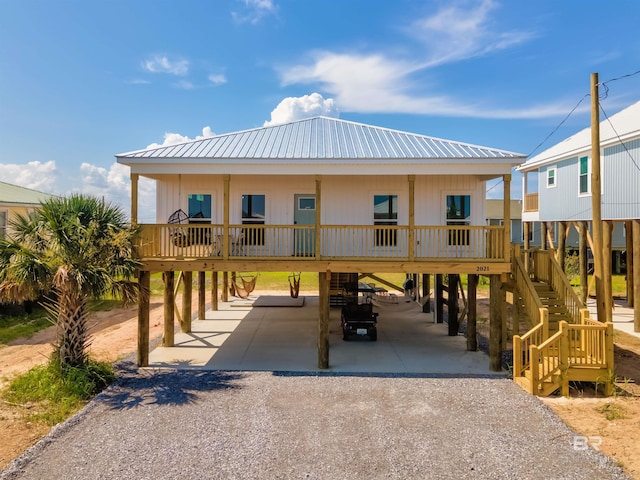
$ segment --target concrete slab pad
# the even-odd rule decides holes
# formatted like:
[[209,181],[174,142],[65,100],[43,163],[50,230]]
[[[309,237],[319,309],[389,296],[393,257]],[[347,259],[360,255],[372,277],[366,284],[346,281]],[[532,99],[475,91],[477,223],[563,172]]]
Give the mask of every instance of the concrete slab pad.
[[[150,368],[202,369],[248,371],[319,372],[317,365],[318,297],[306,296],[304,307],[297,308],[275,307],[254,307],[239,311],[231,302],[221,304],[218,311],[207,311],[205,320],[193,320],[191,334],[176,332],[174,348],[159,347],[150,354]],[[497,375],[489,370],[489,358],[483,352],[466,352],[466,339],[462,336],[448,337],[447,324],[434,324],[432,315],[423,313],[415,302],[375,306],[378,316],[378,342],[373,342],[365,338],[354,338],[350,341],[343,341],[340,323],[340,308],[330,308],[330,372],[359,373],[390,373],[474,376],[479,375]]]

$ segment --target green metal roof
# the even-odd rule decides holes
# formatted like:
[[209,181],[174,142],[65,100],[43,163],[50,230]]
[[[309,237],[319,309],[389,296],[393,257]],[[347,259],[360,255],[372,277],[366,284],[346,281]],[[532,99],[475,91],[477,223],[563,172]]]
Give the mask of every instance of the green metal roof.
[[55,195],[50,194],[19,186],[2,182],[0,182],[0,204],[27,204],[38,205],[43,201],[55,197]]

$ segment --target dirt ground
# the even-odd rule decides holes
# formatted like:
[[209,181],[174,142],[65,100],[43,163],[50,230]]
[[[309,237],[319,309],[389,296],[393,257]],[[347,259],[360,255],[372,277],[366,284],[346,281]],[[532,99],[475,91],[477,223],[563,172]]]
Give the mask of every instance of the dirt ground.
[[[619,463],[631,477],[640,479],[640,456],[636,454],[640,446],[640,338],[616,331],[615,357],[618,391],[615,396],[607,398],[597,397],[592,385],[572,385],[571,398],[555,397],[543,399],[544,403],[554,410],[567,424],[585,438],[578,441],[600,449]],[[116,361],[135,351],[137,344],[137,308],[125,308],[92,314],[94,338],[91,348],[92,355],[99,360]],[[24,417],[30,410],[25,406],[12,405],[0,400],[0,431],[4,432],[0,447],[0,469],[49,432],[49,426],[28,422]],[[40,332],[28,339],[17,340],[8,345],[0,345],[0,388],[14,375],[23,373],[35,365],[45,363],[50,353],[55,332],[53,327]],[[150,317],[150,336],[155,339],[162,334],[162,319],[163,311],[160,299],[153,299]],[[482,333],[481,320],[488,317],[488,299],[478,299],[479,333]],[[583,444],[576,444],[579,449]]]

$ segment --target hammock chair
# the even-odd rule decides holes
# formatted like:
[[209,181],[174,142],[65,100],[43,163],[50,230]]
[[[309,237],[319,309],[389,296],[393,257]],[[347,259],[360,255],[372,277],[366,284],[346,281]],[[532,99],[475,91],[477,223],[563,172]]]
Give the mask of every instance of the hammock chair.
[[[192,243],[186,230],[174,227],[169,229],[171,239],[173,244],[181,247],[188,246]],[[188,223],[188,216],[181,208],[170,215],[167,224],[183,224]]]
[[300,281],[301,274],[299,271],[296,275],[296,273],[292,273],[288,278],[290,287],[290,294],[292,298],[298,298],[299,293]]
[[258,276],[258,274],[252,276],[248,276],[248,281],[244,276],[240,275],[238,276],[243,284],[241,288],[236,281],[237,276],[233,275],[231,278],[231,281],[234,292],[234,295],[244,299],[248,298],[255,288],[256,283]]

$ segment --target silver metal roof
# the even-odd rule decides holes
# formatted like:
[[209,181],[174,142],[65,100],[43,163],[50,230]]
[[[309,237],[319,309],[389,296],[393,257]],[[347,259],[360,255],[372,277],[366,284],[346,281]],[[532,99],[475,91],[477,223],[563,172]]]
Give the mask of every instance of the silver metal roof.
[[153,158],[248,159],[418,159],[450,159],[525,158],[521,154],[394,130],[326,117],[316,117],[294,122],[225,134],[181,144],[129,152],[117,155],[120,159]]

